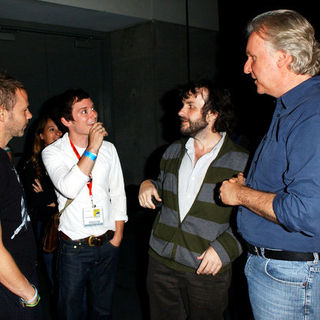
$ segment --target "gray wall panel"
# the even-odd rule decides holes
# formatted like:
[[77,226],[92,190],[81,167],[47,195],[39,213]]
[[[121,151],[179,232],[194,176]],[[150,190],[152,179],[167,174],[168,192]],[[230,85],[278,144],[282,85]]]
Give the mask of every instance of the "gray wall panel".
[[[154,151],[172,141],[172,127],[179,127],[173,122],[165,128],[165,112],[162,102],[163,97],[177,86],[187,81],[187,65],[186,30],[184,26],[164,22],[152,21],[109,33],[99,33],[88,38],[88,30],[83,35],[80,30],[57,27],[47,27],[35,24],[21,27],[19,32],[12,31],[15,41],[0,40],[0,68],[5,69],[24,83],[29,93],[32,113],[36,119],[42,102],[70,87],[82,87],[91,94],[98,108],[100,119],[104,122],[109,134],[108,140],[114,143],[118,151],[123,168],[126,184],[139,184],[144,177],[145,167]],[[207,77],[214,78],[216,69],[217,39],[217,32],[190,28],[190,62],[191,78]],[[17,153],[23,150],[24,138],[12,140],[11,144]],[[178,109],[177,102],[169,102],[176,115]],[[158,171],[158,162],[152,166]],[[32,28],[33,32],[28,31]]]

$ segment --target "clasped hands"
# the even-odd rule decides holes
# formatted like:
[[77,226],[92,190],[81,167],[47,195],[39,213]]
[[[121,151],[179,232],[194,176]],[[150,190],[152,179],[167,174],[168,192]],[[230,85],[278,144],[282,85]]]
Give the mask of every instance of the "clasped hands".
[[244,173],[239,173],[237,176],[224,181],[223,182],[220,188],[220,198],[221,200],[224,204],[234,206],[241,205],[241,190],[246,187],[245,186],[245,182],[246,180],[243,174]]

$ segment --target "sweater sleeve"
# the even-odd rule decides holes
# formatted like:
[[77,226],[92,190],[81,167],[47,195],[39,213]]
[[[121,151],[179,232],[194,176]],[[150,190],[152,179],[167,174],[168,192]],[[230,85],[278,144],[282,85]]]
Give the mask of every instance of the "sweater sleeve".
[[154,180],[150,179],[150,180],[156,188],[159,194],[160,198],[162,197],[162,187],[164,174],[163,165],[163,160],[161,160],[160,167],[160,172],[156,180]]
[[[150,179],[150,180],[154,185],[156,188],[158,192],[160,197],[162,198],[163,194],[163,184],[165,172],[167,172],[166,163],[167,165],[167,160],[173,157],[177,157],[178,156],[180,152],[181,145],[180,143],[176,143],[171,145],[165,150],[165,151],[162,156],[160,163],[160,171],[158,176],[156,180],[154,180]],[[179,145],[178,149],[177,145]]]
[[242,252],[242,248],[239,242],[233,233],[231,227],[230,227],[212,242],[209,244],[212,246],[219,256],[222,262],[223,266],[224,266],[232,262],[238,257],[240,256]]

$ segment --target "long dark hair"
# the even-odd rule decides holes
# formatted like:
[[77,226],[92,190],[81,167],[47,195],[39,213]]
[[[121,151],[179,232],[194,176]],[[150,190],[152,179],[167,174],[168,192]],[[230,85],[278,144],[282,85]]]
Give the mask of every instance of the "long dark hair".
[[50,115],[42,115],[37,121],[32,148],[31,154],[29,159],[28,159],[26,163],[28,164],[32,164],[33,168],[35,169],[36,175],[37,177],[41,177],[44,169],[43,166],[41,158],[41,152],[44,148],[45,146],[44,141],[40,138],[40,134],[42,134],[46,125],[49,120],[53,120],[48,116]]

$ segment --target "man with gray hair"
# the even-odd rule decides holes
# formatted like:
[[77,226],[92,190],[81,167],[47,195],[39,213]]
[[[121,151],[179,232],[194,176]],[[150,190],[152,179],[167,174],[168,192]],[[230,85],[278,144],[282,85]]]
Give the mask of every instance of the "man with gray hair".
[[250,300],[255,318],[260,320],[273,319],[320,319],[320,272],[319,263],[320,241],[320,121],[320,77],[316,76],[320,69],[320,54],[319,43],[315,40],[314,29],[306,19],[297,12],[289,10],[277,10],[264,13],[254,18],[248,25],[247,60],[244,67],[244,72],[253,78],[259,94],[269,94],[277,99],[276,107],[269,130],[263,139],[255,154],[247,178],[241,174],[224,182],[220,190],[221,199],[226,205],[240,205],[237,219],[239,231],[248,244],[248,258],[245,270],[248,282]]
[[23,189],[16,172],[4,148],[13,137],[18,137],[22,136],[29,120],[32,116],[28,108],[29,103],[27,94],[22,84],[18,81],[3,73],[0,73],[0,175],[1,179],[0,188],[0,319],[33,320],[41,319],[39,302],[40,298],[37,289],[36,262],[36,246],[29,216],[26,210],[23,193]]

